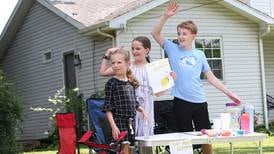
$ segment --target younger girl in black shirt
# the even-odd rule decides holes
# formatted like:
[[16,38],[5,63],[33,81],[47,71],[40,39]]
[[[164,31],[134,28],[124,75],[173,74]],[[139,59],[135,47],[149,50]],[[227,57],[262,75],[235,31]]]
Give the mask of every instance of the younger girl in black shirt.
[[[110,55],[111,65],[112,63],[112,68],[114,72],[114,76],[110,79],[108,81],[105,85],[105,100],[104,111],[106,111],[106,115],[111,127],[112,131],[112,138],[117,139],[121,131],[127,131],[129,124],[129,118],[135,119],[136,110],[142,113],[145,120],[147,116],[143,108],[139,104],[136,99],[135,90],[138,86],[138,81],[134,77],[129,68],[130,64],[130,56],[129,52],[122,48],[118,48],[117,50]],[[134,126],[134,120],[133,123]]]

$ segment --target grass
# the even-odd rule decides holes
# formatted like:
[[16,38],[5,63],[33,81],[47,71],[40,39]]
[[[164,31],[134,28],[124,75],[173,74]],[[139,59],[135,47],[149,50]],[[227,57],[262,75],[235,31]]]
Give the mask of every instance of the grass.
[[[58,150],[56,147],[55,149],[47,150],[48,149],[43,149],[35,150],[28,152],[23,152],[23,154],[56,154]],[[88,148],[84,147],[81,147],[80,149],[80,153],[83,154],[90,154],[88,152]]]
[[[234,153],[237,154],[257,154],[258,152],[258,142],[254,142],[250,141],[252,142],[235,142],[233,146],[234,148]],[[266,154],[274,154],[274,136],[269,137],[262,143],[263,147],[263,153]],[[228,154],[230,149],[230,145],[227,143],[214,143],[213,145],[214,153],[217,154]],[[38,150],[29,152],[25,152],[22,154],[56,154],[58,149],[52,150],[40,149],[42,150]],[[82,146],[80,150],[81,154],[88,154],[88,149],[83,147]]]
[[[258,142],[254,141],[249,141],[251,142],[237,142],[233,143],[234,151],[234,153],[239,154],[256,154],[259,152],[258,147]],[[262,142],[263,149],[263,153],[266,154],[274,154],[274,136],[270,136],[272,137],[267,137],[267,139],[266,140]],[[213,145],[214,153],[221,154],[225,154],[229,153],[230,149],[230,147],[229,143],[214,143]]]
[[[256,128],[256,132],[264,133],[269,135],[266,140],[262,142],[263,149],[263,153],[266,154],[274,154],[274,123],[273,123],[271,124],[270,125],[270,131],[266,131],[263,126],[259,127]],[[249,141],[251,142],[235,142],[233,143],[234,151],[235,154],[256,154],[259,152],[258,147],[258,142],[254,141]],[[228,154],[230,149],[230,147],[229,143],[214,143],[213,145],[213,149],[215,154]],[[23,154],[56,154],[57,152],[57,147],[49,149],[39,149],[28,152],[24,152]],[[81,146],[80,150],[81,154],[88,154],[88,149],[83,146]],[[164,152],[160,154],[165,154],[165,152]]]

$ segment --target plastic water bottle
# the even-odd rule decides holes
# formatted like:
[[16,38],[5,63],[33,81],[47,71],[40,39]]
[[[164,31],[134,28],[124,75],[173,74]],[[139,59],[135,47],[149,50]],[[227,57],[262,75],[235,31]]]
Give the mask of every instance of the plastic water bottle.
[[131,118],[129,118],[129,128],[128,132],[129,130],[128,134],[129,132],[129,138],[130,144],[132,147],[135,143],[135,133],[133,127],[133,119]]
[[147,139],[149,138],[149,124],[148,120],[145,120],[144,122],[144,126],[143,124],[144,128],[143,127],[144,134],[144,138]]
[[249,129],[250,125],[249,122],[250,124],[250,117],[249,113],[243,113],[240,118],[241,126],[241,130],[243,130],[245,134],[249,133],[250,127]]
[[254,131],[254,117],[255,111],[253,106],[248,104],[245,104],[244,108],[244,112],[249,113],[250,118],[249,121],[250,119],[249,126],[249,133],[253,133]]

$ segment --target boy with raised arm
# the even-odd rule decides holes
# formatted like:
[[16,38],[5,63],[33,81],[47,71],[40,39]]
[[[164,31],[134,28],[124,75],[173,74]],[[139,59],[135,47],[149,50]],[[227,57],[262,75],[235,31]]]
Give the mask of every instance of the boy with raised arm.
[[[175,81],[175,85],[172,89],[171,93],[174,97],[174,110],[176,121],[178,121],[177,126],[178,130],[182,132],[186,132],[193,131],[193,127],[192,122],[193,121],[196,132],[202,129],[210,129],[211,127],[209,119],[208,108],[207,102],[201,80],[199,75],[203,72],[206,78],[209,82],[211,84],[222,92],[230,98],[234,102],[238,104],[240,103],[240,98],[224,86],[223,83],[218,80],[212,72],[210,68],[204,53],[201,51],[193,48],[192,44],[197,34],[197,26],[191,21],[187,21],[180,23],[177,27],[178,40],[178,44],[173,43],[173,42],[166,39],[161,35],[161,31],[165,23],[171,16],[175,15],[178,11],[178,4],[174,2],[168,5],[165,11],[151,33],[154,38],[165,51],[168,56],[171,66],[177,77]],[[206,144],[201,146],[204,154],[212,154],[212,147],[210,144]]]

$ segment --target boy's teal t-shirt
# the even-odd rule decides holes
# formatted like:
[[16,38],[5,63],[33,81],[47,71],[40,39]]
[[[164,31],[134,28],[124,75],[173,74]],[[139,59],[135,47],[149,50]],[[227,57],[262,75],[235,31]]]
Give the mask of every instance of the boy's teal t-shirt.
[[206,99],[204,91],[202,82],[200,78],[201,72],[206,72],[210,70],[210,68],[206,58],[203,52],[199,50],[194,48],[193,50],[189,51],[187,51],[181,47],[177,44],[174,43],[169,40],[165,39],[163,46],[163,47],[165,51],[168,56],[170,64],[172,69],[176,74],[176,78],[174,87],[172,88],[171,95],[178,98],[195,103],[201,103],[206,102]]

